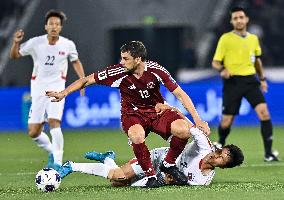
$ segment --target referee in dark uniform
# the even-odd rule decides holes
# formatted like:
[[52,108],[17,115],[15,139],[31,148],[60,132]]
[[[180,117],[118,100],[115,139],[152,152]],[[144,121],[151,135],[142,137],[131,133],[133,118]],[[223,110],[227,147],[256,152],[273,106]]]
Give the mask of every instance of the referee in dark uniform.
[[248,18],[244,9],[239,7],[236,7],[231,10],[231,23],[233,26],[233,31],[223,34],[219,40],[212,63],[213,68],[219,71],[220,75],[223,79],[223,97],[222,118],[218,130],[219,140],[217,145],[224,146],[226,139],[230,132],[230,129],[234,119],[234,116],[238,114],[242,98],[245,97],[256,112],[261,124],[261,132],[264,144],[265,155],[263,160],[269,162],[274,161],[278,161],[278,151],[272,151],[273,134],[272,129],[272,124],[268,108],[264,96],[262,92],[267,92],[267,83],[264,75],[262,62],[260,58],[261,54],[261,49],[258,38],[257,36],[246,31],[249,18]]

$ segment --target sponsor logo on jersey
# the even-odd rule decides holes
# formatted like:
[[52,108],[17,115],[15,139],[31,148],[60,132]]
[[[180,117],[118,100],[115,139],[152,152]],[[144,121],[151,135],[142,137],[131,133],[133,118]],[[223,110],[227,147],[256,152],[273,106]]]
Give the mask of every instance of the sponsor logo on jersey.
[[65,55],[65,52],[63,51],[59,51],[59,55]]
[[128,88],[132,90],[136,89],[136,87],[133,83],[132,85],[128,87]]
[[155,87],[155,83],[153,82],[149,82],[147,85],[147,89],[153,89]]

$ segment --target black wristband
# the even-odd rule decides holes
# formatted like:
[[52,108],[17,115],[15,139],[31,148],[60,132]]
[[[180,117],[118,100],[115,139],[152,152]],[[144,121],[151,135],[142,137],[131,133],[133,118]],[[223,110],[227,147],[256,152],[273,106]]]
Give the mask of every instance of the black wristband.
[[218,71],[219,73],[223,71],[225,68],[223,65],[219,70],[218,68]]
[[266,81],[266,78],[264,77],[262,78],[258,79],[261,81]]

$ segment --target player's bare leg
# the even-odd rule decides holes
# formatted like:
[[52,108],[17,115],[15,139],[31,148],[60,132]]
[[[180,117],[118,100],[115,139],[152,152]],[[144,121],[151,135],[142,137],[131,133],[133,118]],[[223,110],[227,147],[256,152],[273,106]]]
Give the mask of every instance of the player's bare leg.
[[133,169],[132,168],[130,163],[127,163],[118,168],[114,169],[109,172],[108,179],[110,179],[113,186],[129,186],[131,182],[131,180],[135,175],[135,173]]

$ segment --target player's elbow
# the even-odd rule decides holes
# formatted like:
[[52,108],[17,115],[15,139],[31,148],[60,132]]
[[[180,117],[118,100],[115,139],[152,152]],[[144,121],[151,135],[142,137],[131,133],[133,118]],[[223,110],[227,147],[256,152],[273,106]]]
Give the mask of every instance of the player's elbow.
[[20,55],[15,53],[11,52],[9,56],[11,60],[12,59],[16,59],[20,58]]
[[211,63],[212,67],[216,69],[216,67],[217,69],[220,64],[220,62],[215,60],[214,59]]

